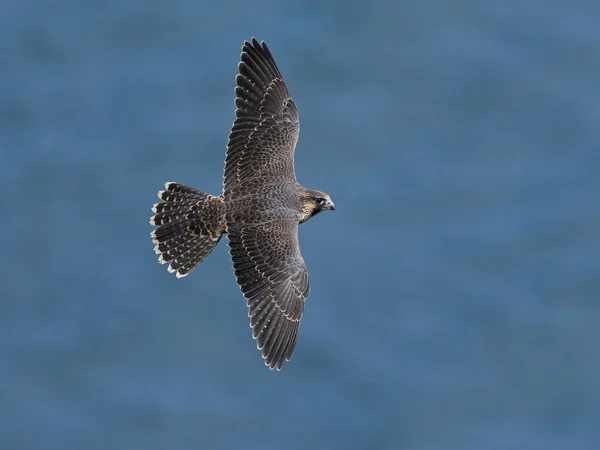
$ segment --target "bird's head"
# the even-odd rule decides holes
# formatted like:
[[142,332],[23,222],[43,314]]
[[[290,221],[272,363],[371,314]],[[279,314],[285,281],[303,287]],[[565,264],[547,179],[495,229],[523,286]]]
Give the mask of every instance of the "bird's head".
[[335,205],[328,194],[317,190],[302,189],[300,193],[300,201],[302,209],[302,218],[301,223],[307,220],[322,211],[329,210],[335,210]]

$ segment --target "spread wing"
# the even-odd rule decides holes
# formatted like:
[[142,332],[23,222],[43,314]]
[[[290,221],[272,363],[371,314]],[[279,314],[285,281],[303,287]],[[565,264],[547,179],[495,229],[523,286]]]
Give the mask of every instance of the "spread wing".
[[257,179],[268,180],[286,178],[295,180],[294,163],[294,152],[299,132],[299,121],[298,112],[280,72],[266,44],[259,44],[256,39],[252,39],[252,43],[245,42],[242,49],[239,73],[236,78],[236,117],[229,135],[224,172],[223,192],[226,199],[244,190],[244,183],[252,179],[255,187]]
[[296,222],[279,220],[266,223],[245,225],[238,222],[228,225],[228,235],[231,257],[237,281],[248,305],[250,321],[254,337],[266,363],[271,369],[275,368],[280,369],[285,361],[290,359],[296,344],[300,319],[303,313],[305,301],[309,294],[309,281],[307,269],[299,249],[298,236],[298,226]]

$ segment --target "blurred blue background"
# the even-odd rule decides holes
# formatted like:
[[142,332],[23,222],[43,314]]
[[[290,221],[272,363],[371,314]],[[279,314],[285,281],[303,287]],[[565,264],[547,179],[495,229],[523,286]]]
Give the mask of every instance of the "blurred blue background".
[[[596,449],[600,440],[600,208],[600,35],[598,2],[494,1],[259,2],[5,0],[0,7],[0,184],[2,269],[0,276],[0,449],[444,449]],[[149,211],[165,181],[178,181],[218,195],[227,134],[234,117],[233,86],[242,41],[253,36],[268,42],[299,108],[302,126],[296,162],[300,183],[331,193],[338,211],[320,215],[299,228],[302,250],[311,275],[312,289],[293,359],[278,373],[266,369],[251,337],[245,304],[235,282],[224,240],[195,274],[179,281],[157,263],[150,238]]]

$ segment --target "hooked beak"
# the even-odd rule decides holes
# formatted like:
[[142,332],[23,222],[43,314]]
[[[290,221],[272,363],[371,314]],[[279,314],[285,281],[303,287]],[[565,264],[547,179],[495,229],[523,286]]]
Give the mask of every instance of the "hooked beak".
[[323,209],[328,210],[336,210],[335,205],[330,199],[325,205]]

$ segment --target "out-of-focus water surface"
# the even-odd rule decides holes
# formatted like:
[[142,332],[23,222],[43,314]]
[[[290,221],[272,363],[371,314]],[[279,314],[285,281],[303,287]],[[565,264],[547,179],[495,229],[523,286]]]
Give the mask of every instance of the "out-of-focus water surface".
[[[4,1],[0,7],[0,182],[2,268],[0,278],[0,449],[409,449],[413,450],[596,449],[600,439],[600,208],[600,35],[598,2],[493,1],[315,2],[255,2],[139,1]],[[318,216],[300,228],[302,250],[311,275],[312,288],[294,357],[279,374],[266,369],[251,337],[245,305],[233,277],[225,240],[192,276],[179,281],[157,263],[149,237],[149,210],[164,182],[174,180],[219,194],[227,133],[233,119],[233,86],[241,43],[252,36],[268,41],[298,106],[303,124],[295,164],[300,182],[331,194],[338,211]]]

